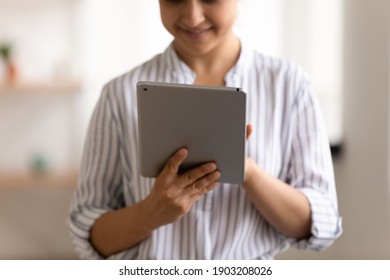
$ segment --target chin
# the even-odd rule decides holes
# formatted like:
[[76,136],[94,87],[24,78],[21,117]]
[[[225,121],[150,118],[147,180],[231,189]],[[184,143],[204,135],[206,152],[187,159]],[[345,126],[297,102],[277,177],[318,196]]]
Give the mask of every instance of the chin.
[[204,55],[208,53],[212,50],[212,47],[201,46],[197,47],[192,45],[193,46],[184,47],[183,45],[181,49],[187,53],[194,56],[200,56]]
[[202,55],[206,54],[212,50],[215,46],[216,45],[206,41],[201,42],[197,42],[185,40],[177,40],[177,42],[176,46],[182,51],[184,51],[189,54],[196,55]]

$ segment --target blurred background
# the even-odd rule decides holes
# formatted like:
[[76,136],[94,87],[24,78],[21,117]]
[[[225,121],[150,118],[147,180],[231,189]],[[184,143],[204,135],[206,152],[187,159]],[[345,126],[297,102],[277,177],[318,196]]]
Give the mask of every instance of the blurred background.
[[[77,259],[69,238],[66,223],[69,201],[76,184],[83,143],[88,123],[102,86],[112,78],[127,71],[165,49],[172,39],[160,22],[157,0],[132,1],[124,0],[0,0],[0,259]],[[280,255],[278,259],[390,259],[390,143],[389,60],[390,46],[390,0],[241,0],[238,20],[235,27],[242,39],[265,54],[287,58],[301,64],[310,75],[323,110],[333,153],[340,212],[343,217],[344,233],[331,248],[323,252],[309,252],[292,249]]]

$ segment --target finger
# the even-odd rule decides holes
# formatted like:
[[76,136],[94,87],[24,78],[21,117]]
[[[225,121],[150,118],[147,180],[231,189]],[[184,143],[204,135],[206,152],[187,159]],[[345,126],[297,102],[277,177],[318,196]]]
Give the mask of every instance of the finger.
[[190,199],[198,199],[212,190],[220,184],[216,181],[215,181],[204,187],[203,188],[187,187],[186,194]]
[[200,196],[204,195],[214,189],[220,184],[218,183],[220,182],[216,181],[214,182],[213,182],[208,185],[204,188],[202,190],[200,195],[202,195]]
[[188,154],[188,150],[185,148],[181,148],[172,156],[170,158],[164,167],[162,173],[166,174],[167,175],[177,175],[180,166],[187,156]]
[[217,167],[215,163],[207,163],[200,166],[190,170],[186,172],[179,177],[179,184],[183,187],[189,186],[190,185],[201,178],[213,172],[217,169]]
[[192,184],[184,188],[184,193],[190,196],[192,196],[196,195],[201,196],[203,195],[212,189],[216,186],[220,177],[220,173],[219,171],[215,171],[196,181]]
[[248,124],[247,126],[246,133],[246,139],[247,141],[250,137],[253,131],[253,127],[252,124]]

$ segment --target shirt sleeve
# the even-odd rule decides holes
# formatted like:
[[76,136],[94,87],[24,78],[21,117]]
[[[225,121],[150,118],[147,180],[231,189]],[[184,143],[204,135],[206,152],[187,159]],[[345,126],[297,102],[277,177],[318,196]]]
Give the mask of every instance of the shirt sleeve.
[[309,82],[307,82],[302,87],[296,98],[294,105],[293,137],[292,148],[292,153],[289,172],[290,184],[302,192],[307,198],[310,205],[312,222],[311,227],[311,237],[305,240],[294,240],[292,244],[299,249],[304,249],[321,250],[330,246],[342,233],[341,220],[338,211],[338,207],[334,175],[333,166],[329,142],[320,107]]
[[71,202],[68,222],[72,240],[79,257],[83,259],[100,259],[102,258],[94,248],[90,241],[90,230],[97,219],[103,214],[109,211],[123,207],[124,203],[122,188],[121,169],[119,152],[120,148],[117,131],[118,127],[118,123],[112,112],[111,104],[105,87],[93,113],[90,123],[84,146],[80,175],[77,189],[76,189]]

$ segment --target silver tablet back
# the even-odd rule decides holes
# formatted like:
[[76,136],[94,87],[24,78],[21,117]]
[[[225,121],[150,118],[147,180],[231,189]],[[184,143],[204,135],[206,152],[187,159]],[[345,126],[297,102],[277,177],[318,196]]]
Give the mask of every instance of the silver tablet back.
[[212,161],[216,163],[221,174],[220,182],[234,183],[241,184],[244,178],[245,143],[246,133],[246,93],[239,88],[199,86],[178,84],[147,82],[141,82],[137,83],[138,113],[139,153],[141,175],[147,177],[157,177],[171,155],[181,147],[186,147],[190,151],[182,166],[181,172],[187,170],[203,163]]

